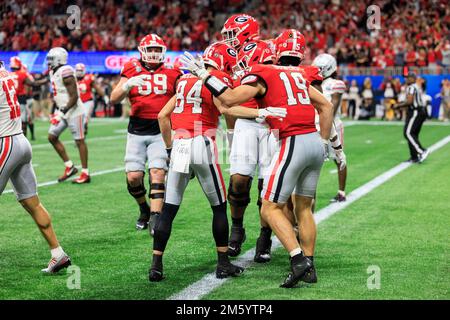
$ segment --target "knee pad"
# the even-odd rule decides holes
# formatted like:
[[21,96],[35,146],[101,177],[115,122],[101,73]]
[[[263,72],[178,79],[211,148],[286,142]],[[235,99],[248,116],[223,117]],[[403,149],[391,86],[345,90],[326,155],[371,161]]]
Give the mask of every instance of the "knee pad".
[[226,202],[225,202],[217,206],[212,206],[213,216],[212,228],[213,234],[217,247],[223,247],[228,246],[228,236],[229,230],[227,214],[227,209]]
[[228,194],[227,198],[230,204],[231,205],[235,207],[243,207],[247,206],[250,202],[250,191],[252,180],[250,176],[247,183],[243,188],[239,188],[239,190],[236,190],[236,183],[233,182],[233,178],[230,179],[230,184],[228,190]]
[[[150,189],[149,198],[152,199],[164,199],[165,195],[165,184],[163,183],[150,183]],[[164,192],[155,193],[151,193],[152,190],[159,190]]]
[[132,197],[133,196],[136,199],[140,198],[146,195],[146,190],[143,181],[143,177],[140,185],[136,186],[131,186],[127,179],[127,187],[128,191]]

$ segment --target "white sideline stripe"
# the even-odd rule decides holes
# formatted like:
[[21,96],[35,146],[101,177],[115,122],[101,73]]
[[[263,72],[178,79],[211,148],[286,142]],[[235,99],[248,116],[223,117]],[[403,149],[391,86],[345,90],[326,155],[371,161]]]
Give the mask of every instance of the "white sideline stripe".
[[[94,172],[89,175],[92,176],[97,176],[112,173],[123,171],[126,169],[123,167],[119,167],[117,168],[111,169]],[[58,184],[60,183],[56,180],[52,180],[54,181],[49,181],[41,183],[40,182],[37,186],[38,188],[41,187],[49,186]],[[8,189],[3,192],[3,194],[12,193],[15,191],[12,189]],[[71,181],[77,178],[75,176],[70,178],[66,181]]]
[[[111,136],[107,136],[94,138],[90,138],[86,139],[86,142],[89,143],[89,142],[102,141],[114,140],[124,138],[126,138],[126,135],[113,135]],[[39,149],[44,148],[51,147],[51,144],[49,143],[42,143],[44,144],[40,144],[32,145],[32,149]],[[67,141],[62,141],[63,144],[73,144],[75,143],[74,140],[65,140]]]
[[[348,206],[373,190],[412,165],[411,163],[400,163],[400,164],[385,172],[367,183],[356,189],[347,195],[347,201],[338,203],[333,203],[315,213],[314,218],[317,225]],[[225,283],[230,278],[222,279],[217,279],[214,272],[206,275],[198,281],[190,285],[181,291],[169,297],[168,300],[198,300],[200,299]],[[253,248],[244,253],[244,254],[234,261],[234,263],[245,268],[253,264],[253,259],[255,252],[255,248]],[[432,153],[450,142],[450,135],[431,146],[428,150]],[[282,246],[279,240],[274,236],[272,239],[272,249],[274,250]]]
[[[347,120],[342,120],[345,126],[362,125],[362,126],[366,125],[373,126],[404,126],[405,122],[403,121],[367,121]],[[423,125],[426,126],[450,126],[450,122],[437,122],[425,121]]]

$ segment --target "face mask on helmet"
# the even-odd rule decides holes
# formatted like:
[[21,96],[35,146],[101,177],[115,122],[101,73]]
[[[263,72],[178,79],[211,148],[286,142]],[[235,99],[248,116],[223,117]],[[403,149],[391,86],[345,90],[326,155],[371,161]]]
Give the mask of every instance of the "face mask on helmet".
[[139,46],[139,48],[138,49],[141,55],[141,60],[146,63],[151,64],[156,64],[163,63],[164,61],[165,56],[166,48],[162,46],[157,46],[151,45],[149,46]]
[[85,66],[82,64],[77,64],[75,67],[75,73],[77,78],[83,78],[85,76],[86,72]]
[[48,67],[50,69],[54,69],[58,67],[59,66],[67,64],[67,57],[68,55],[66,50],[62,48],[58,47],[59,48],[54,48],[50,50],[46,58]]

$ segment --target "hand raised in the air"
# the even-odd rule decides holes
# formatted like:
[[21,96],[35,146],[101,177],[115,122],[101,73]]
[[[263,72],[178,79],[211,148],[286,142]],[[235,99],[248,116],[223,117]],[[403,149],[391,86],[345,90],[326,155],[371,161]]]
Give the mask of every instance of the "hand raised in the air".
[[197,55],[197,57],[195,57],[191,54],[185,50],[184,55],[183,54],[180,58],[181,63],[182,61],[183,66],[180,67],[181,69],[186,70],[196,76],[203,80],[205,80],[209,75],[205,67],[203,59],[200,55]]
[[146,80],[148,77],[148,75],[144,75],[141,75],[133,77],[129,79],[123,84],[122,89],[127,92],[136,86],[143,86],[146,84]]
[[256,118],[256,121],[260,123],[264,121],[267,117],[273,117],[277,118],[281,121],[285,118],[287,114],[287,110],[286,108],[272,107],[266,107],[268,108],[258,110],[258,118]]

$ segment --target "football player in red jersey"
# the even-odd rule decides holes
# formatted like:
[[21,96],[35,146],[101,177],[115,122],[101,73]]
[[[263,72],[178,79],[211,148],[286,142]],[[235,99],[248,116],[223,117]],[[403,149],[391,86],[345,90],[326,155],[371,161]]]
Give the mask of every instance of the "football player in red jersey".
[[[162,211],[155,226],[152,265],[149,271],[149,281],[161,281],[163,277],[163,268],[162,259],[165,248],[170,236],[173,221],[179,209],[185,189],[190,179],[191,172],[195,173],[203,190],[209,201],[213,212],[212,231],[216,244],[218,259],[216,278],[222,278],[239,275],[244,269],[230,263],[227,251],[228,239],[228,223],[226,209],[226,195],[224,181],[218,161],[218,153],[215,138],[220,112],[238,117],[262,118],[269,115],[282,117],[284,113],[277,110],[260,110],[238,107],[224,109],[220,103],[202,83],[202,79],[190,74],[181,77],[178,82],[176,95],[168,102],[159,115],[159,121],[164,140],[171,160],[167,183],[167,192]],[[231,71],[236,61],[236,51],[231,47],[221,42],[210,45],[205,51],[203,57],[208,71],[232,87]],[[172,128],[176,132],[172,142]]]
[[20,58],[16,56],[10,58],[10,67],[12,72],[11,74],[13,78],[15,85],[19,103],[20,104],[21,112],[22,129],[25,136],[27,135],[27,126],[30,127],[31,140],[35,140],[34,127],[32,120],[32,110],[27,105],[27,100],[31,98],[28,91],[26,87],[36,86],[43,85],[49,81],[46,79],[35,81],[30,73],[26,69]]
[[[302,68],[290,66],[255,65],[241,81],[241,85],[234,89],[229,88],[225,83],[207,71],[201,59],[195,59],[188,52],[181,58],[188,70],[203,80],[206,87],[226,106],[238,105],[256,97],[260,107],[286,107],[288,116],[282,121],[269,118],[266,121],[279,137],[280,149],[276,152],[270,167],[270,174],[264,178],[262,215],[291,256],[291,272],[281,286],[286,287],[293,287],[314,267],[313,262],[309,257],[313,255],[315,236],[315,225],[312,213],[312,205],[320,172],[326,153],[333,117],[333,106],[325,97],[306,80],[307,72]],[[300,238],[304,252],[301,248],[290,221],[282,211],[293,192],[295,196],[295,212],[298,224],[302,226]],[[320,136],[317,132],[314,119],[315,113],[314,109],[318,110],[320,117]],[[295,45],[288,50],[300,52],[300,46]]]
[[[140,60],[132,59],[124,65],[119,83],[112,92],[110,100],[114,105],[126,97],[130,100],[131,108],[125,159],[125,164],[127,176],[127,187],[129,192],[136,200],[140,209],[140,215],[136,224],[137,231],[149,227],[150,233],[153,234],[155,218],[161,212],[164,196],[165,186],[164,182],[168,159],[158,123],[158,114],[167,102],[175,93],[176,81],[182,74],[180,70],[167,67],[164,63],[165,59],[166,46],[162,39],[156,34],[149,34],[142,39],[138,47],[140,54]],[[149,170],[150,190],[149,196],[150,202],[149,206],[146,197],[146,190],[144,182],[145,168],[147,162]]]
[[249,15],[245,14],[235,14],[228,18],[225,22],[221,32],[224,42],[238,50],[249,41],[259,39],[260,28],[259,24],[256,19]]
[[75,65],[75,70],[79,92],[80,98],[83,103],[85,107],[86,119],[86,135],[87,133],[87,126],[90,119],[93,113],[94,109],[94,98],[92,90],[93,88],[104,100],[106,105],[109,103],[108,98],[105,94],[104,91],[96,82],[95,76],[92,74],[87,74],[85,65],[83,63],[79,63]]
[[[230,161],[230,183],[228,191],[228,202],[230,203],[232,222],[228,252],[230,256],[236,256],[240,254],[242,245],[246,238],[245,229],[243,225],[243,219],[245,211],[250,201],[250,191],[253,177],[258,167],[258,188],[260,193],[263,185],[263,179],[271,160],[269,137],[270,133],[266,125],[258,122],[253,119],[237,119],[234,128],[234,139],[240,143],[231,144]],[[251,66],[258,64],[273,64],[275,57],[274,52],[267,42],[258,40],[251,40],[241,47],[238,54],[238,59],[234,74],[239,76],[235,81],[236,85],[240,85],[240,80],[248,71]],[[265,221],[261,218],[261,232],[257,242],[256,250],[254,261],[261,263],[270,261],[271,229]],[[258,109],[258,103],[254,98],[241,105],[249,108]],[[258,197],[257,205],[261,209],[262,200]]]

